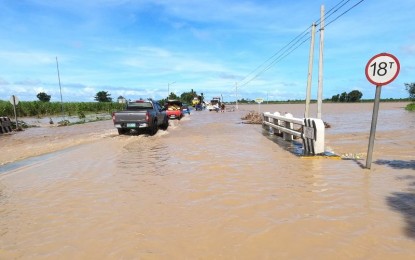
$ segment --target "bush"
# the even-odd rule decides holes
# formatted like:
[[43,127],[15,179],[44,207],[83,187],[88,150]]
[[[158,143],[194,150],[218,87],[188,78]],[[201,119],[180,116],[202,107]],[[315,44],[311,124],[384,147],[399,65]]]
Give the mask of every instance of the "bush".
[[406,110],[411,111],[415,111],[415,103],[410,103],[412,104],[408,104],[405,108]]

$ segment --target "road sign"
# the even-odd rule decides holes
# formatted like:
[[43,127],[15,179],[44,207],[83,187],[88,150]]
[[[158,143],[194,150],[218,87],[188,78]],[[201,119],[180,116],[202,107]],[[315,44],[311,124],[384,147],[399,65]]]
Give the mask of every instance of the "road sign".
[[365,73],[368,81],[375,85],[376,85],[376,89],[374,103],[370,133],[366,163],[366,168],[371,169],[371,164],[374,144],[379,106],[381,91],[381,86],[386,85],[390,83],[398,76],[400,69],[400,64],[398,59],[394,55],[386,53],[380,53],[371,58],[367,64],[365,69]]
[[377,86],[381,86],[386,85],[390,83],[398,76],[400,69],[400,64],[398,59],[394,55],[386,53],[380,53],[371,58],[367,64],[365,69],[365,73],[368,81]]
[[262,98],[259,98],[255,99],[255,102],[258,103],[262,103],[263,101],[263,99]]
[[10,97],[10,103],[13,105],[17,105],[19,102],[19,98],[18,100],[17,96],[13,95]]

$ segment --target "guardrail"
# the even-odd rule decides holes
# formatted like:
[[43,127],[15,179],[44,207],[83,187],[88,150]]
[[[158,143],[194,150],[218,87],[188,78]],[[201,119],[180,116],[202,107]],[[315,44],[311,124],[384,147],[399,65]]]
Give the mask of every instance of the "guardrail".
[[0,134],[11,132],[13,131],[12,128],[12,126],[10,118],[6,117],[0,117]]
[[[303,140],[303,144],[304,154],[311,155],[315,155],[319,154],[324,153],[325,145],[325,127],[324,123],[321,119],[309,118],[294,118],[292,114],[288,113],[282,115],[278,112],[273,113],[267,112],[262,113],[263,119],[263,127],[268,126],[274,130],[274,134],[282,135],[283,139],[287,141],[293,141],[295,135]],[[296,129],[294,129],[294,125],[300,126]]]

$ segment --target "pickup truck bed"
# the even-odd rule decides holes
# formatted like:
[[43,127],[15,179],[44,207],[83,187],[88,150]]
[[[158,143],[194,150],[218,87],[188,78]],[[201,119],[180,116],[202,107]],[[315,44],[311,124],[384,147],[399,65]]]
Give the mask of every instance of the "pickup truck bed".
[[167,116],[165,110],[158,103],[151,100],[139,100],[137,101],[129,102],[125,110],[119,111],[113,113],[113,119],[114,125],[117,129],[120,135],[129,133],[132,130],[139,133],[143,129],[151,135],[153,135],[157,132],[159,128],[163,129],[167,129],[169,124]]

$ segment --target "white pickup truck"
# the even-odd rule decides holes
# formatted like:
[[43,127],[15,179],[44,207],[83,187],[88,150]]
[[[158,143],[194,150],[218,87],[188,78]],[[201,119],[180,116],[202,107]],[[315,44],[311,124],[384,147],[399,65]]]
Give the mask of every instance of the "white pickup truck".
[[220,97],[213,97],[209,104],[208,104],[206,108],[210,111],[214,111],[218,112],[220,108],[221,104]]

